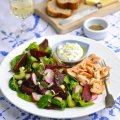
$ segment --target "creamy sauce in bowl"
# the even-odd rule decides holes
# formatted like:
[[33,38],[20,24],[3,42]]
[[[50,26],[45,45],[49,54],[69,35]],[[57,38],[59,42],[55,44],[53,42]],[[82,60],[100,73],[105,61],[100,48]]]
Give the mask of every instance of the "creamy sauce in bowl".
[[71,62],[77,61],[80,60],[84,53],[84,51],[82,47],[77,43],[71,43],[67,42],[63,45],[59,45],[57,49],[57,53],[58,57],[64,61]]

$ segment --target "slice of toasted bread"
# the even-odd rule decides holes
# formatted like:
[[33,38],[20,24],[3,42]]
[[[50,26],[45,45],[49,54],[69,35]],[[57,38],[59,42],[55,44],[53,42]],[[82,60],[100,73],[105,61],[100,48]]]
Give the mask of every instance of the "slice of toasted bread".
[[80,4],[82,1],[83,0],[55,0],[57,1],[57,5],[61,8],[64,8],[65,10],[65,8],[73,10],[78,8]]
[[47,9],[47,14],[52,17],[57,17],[55,18],[61,17],[59,18],[64,18],[68,17],[72,15],[72,10],[68,9],[63,9],[58,7],[56,3],[56,0],[49,0],[47,3],[47,7],[46,11]]

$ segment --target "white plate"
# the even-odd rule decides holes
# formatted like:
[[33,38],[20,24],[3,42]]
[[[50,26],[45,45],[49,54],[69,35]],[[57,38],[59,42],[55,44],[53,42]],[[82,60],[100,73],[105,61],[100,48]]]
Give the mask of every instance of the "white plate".
[[10,62],[14,57],[22,52],[30,43],[35,41],[39,43],[46,38],[48,38],[50,47],[53,47],[55,43],[60,41],[61,40],[79,40],[86,43],[90,44],[90,49],[89,53],[94,53],[100,55],[106,61],[107,65],[112,66],[111,75],[110,81],[111,79],[111,84],[108,86],[109,88],[110,93],[112,94],[114,98],[118,98],[117,97],[120,92],[120,87],[119,89],[120,81],[120,59],[111,51],[107,48],[101,44],[98,44],[97,42],[87,38],[78,36],[63,35],[59,35],[57,36],[53,36],[43,37],[39,39],[35,39],[28,42],[20,46],[11,52],[4,60],[1,64],[0,71],[0,84],[1,90],[5,97],[12,103],[21,109],[30,113],[40,116],[54,118],[72,118],[84,116],[95,112],[100,110],[104,108],[105,106],[104,102],[105,98],[105,92],[101,95],[98,98],[93,106],[85,107],[68,108],[63,111],[57,110],[50,110],[40,109],[33,103],[32,103],[25,101],[18,97],[17,96],[16,92],[12,91],[8,86],[9,79],[13,76],[12,75],[10,72],[8,72],[10,69]]

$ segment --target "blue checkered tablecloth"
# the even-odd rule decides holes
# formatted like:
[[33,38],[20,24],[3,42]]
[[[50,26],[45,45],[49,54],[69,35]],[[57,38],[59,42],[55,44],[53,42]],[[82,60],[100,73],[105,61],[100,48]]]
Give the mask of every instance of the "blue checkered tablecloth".
[[[30,39],[24,38],[22,38],[22,36],[14,33],[15,30],[20,27],[20,20],[16,19],[11,13],[9,5],[8,0],[0,0],[0,61],[1,63],[5,56],[7,56],[10,51],[14,49],[18,46],[29,40]],[[37,116],[35,116],[29,113],[27,113],[21,110],[12,104],[3,96],[1,92],[0,93],[0,120],[57,120],[55,119],[45,118],[41,118]],[[104,40],[98,41],[103,44],[107,47],[114,51],[117,56],[120,57],[120,11],[117,12],[109,15],[103,18],[105,19],[109,22],[110,26],[109,30],[108,31],[108,36]],[[31,15],[33,16],[30,16],[27,23],[30,28],[29,32],[31,35],[31,37],[39,38],[43,36],[50,35],[55,35],[57,34],[53,28],[41,18],[35,15]],[[120,96],[116,99],[116,103],[114,107],[109,109],[104,109],[98,112],[94,113],[90,115],[79,118],[73,119],[71,120],[120,120]],[[82,27],[78,29],[77,29],[72,32],[66,34],[81,36],[84,36],[83,32],[83,28]],[[43,0],[36,0],[36,3],[41,1],[45,1]]]

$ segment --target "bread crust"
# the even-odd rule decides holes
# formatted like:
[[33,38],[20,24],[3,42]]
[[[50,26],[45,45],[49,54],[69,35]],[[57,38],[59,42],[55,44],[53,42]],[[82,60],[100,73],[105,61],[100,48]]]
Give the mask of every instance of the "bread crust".
[[66,18],[70,16],[71,16],[72,12],[71,14],[57,13],[56,12],[49,10],[47,7],[46,11],[47,9],[47,14],[52,17],[59,18]]
[[65,9],[65,8],[69,9],[74,10],[78,8],[82,1],[83,0],[77,0],[74,2],[69,1],[71,0],[66,0],[65,2],[61,2],[61,0],[56,0],[58,6],[61,8]]
[[57,18],[66,18],[72,15],[72,10],[59,8],[57,5],[56,0],[49,0],[47,3],[46,11],[49,16]]

